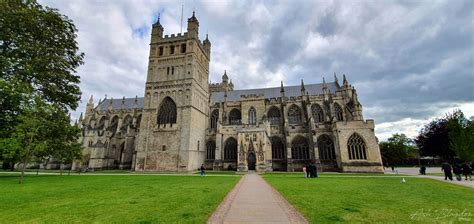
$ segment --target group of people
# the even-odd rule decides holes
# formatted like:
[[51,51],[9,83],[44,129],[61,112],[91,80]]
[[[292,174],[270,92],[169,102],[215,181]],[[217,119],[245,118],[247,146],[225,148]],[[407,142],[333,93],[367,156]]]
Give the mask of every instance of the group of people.
[[460,181],[462,180],[462,174],[465,178],[465,180],[469,180],[468,179],[472,181],[472,173],[474,169],[474,163],[471,163],[471,166],[466,163],[465,163],[461,165],[455,163],[452,167],[449,163],[446,162],[442,164],[442,171],[444,171],[445,176],[445,180],[449,179],[449,180],[453,181],[453,172],[455,175],[457,180]]
[[307,164],[309,165],[305,165],[303,168],[304,177],[307,178],[313,178],[318,177],[317,170],[316,166],[313,164]]

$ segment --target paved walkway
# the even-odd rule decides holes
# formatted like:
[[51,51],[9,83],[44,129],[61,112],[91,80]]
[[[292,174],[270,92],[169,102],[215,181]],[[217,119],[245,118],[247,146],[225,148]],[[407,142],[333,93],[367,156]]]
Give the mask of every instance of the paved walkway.
[[[405,175],[411,175],[422,178],[427,178],[442,181],[448,183],[464,186],[474,188],[474,180],[472,181],[468,180],[466,181],[462,175],[462,181],[456,181],[454,173],[453,176],[453,181],[448,180],[444,180],[444,174],[443,176],[423,175],[419,175],[419,168],[415,167],[401,167],[399,168],[395,168],[394,172],[391,171],[391,169],[386,169],[386,174],[393,174],[395,173]],[[433,174],[437,173],[442,174],[441,167],[427,167],[426,173],[429,174]]]
[[304,217],[293,207],[259,175],[254,173],[249,173],[242,177],[238,184],[234,188],[226,197],[208,221],[208,223],[307,223]]
[[421,174],[419,177],[427,178],[442,181],[448,183],[450,183],[463,186],[474,188],[474,180],[470,181],[468,178],[467,182],[464,178],[464,176],[462,176],[462,180],[460,181],[458,181],[456,180],[454,175],[453,174],[453,179],[452,181],[448,180],[444,180],[444,176],[433,176],[425,175],[421,176]]

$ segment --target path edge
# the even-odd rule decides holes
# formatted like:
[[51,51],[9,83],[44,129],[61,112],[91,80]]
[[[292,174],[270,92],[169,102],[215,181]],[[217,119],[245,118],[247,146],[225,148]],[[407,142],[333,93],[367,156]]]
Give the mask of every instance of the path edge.
[[215,210],[211,216],[207,221],[208,224],[220,224],[224,223],[224,219],[230,209],[231,205],[244,181],[245,177],[246,176],[242,176],[238,183],[234,186],[234,188],[230,191],[219,205]]
[[290,203],[289,203],[287,199],[282,196],[279,191],[278,191],[264,178],[260,175],[260,176],[264,181],[270,188],[272,192],[273,195],[279,199],[280,200],[277,200],[279,205],[284,211],[289,219],[291,223],[309,223],[305,217]]

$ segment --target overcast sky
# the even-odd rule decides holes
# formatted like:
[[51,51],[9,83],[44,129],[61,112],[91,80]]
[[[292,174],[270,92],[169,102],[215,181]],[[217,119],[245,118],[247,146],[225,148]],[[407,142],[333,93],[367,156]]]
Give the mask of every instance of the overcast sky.
[[382,141],[398,131],[411,137],[415,136],[423,125],[433,118],[459,108],[469,117],[474,116],[474,33],[473,1],[414,1],[266,1],[152,1],[84,0],[76,1],[40,0],[42,4],[55,8],[73,20],[78,30],[78,40],[81,51],[85,53],[85,63],[79,70],[83,95],[80,107],[73,115],[77,119],[91,94],[96,101],[106,95],[115,98],[143,96],[146,76],[151,26],[159,14],[166,34],[180,33],[181,7],[184,3],[184,32],[187,20],[194,8],[200,24],[200,36],[203,40],[207,31],[212,44],[210,74],[212,82],[219,82],[225,68],[237,89],[278,86],[281,80],[287,85],[298,85],[302,78],[307,84],[322,82],[322,76],[331,82],[335,72],[341,80],[344,73],[355,88],[364,107],[364,119],[374,119],[376,123],[376,134]]

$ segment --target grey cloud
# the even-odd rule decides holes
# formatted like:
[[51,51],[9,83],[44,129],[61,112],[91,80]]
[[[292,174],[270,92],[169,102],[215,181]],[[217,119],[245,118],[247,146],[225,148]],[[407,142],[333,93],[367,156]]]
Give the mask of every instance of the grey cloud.
[[[301,78],[307,83],[319,83],[324,75],[331,82],[335,71],[342,80],[341,74],[345,73],[350,81],[356,88],[365,110],[365,117],[375,119],[376,123],[384,125],[376,133],[384,137],[393,132],[387,129],[394,128],[404,131],[419,128],[420,122],[437,115],[448,108],[468,104],[474,107],[473,85],[474,81],[473,40],[473,1],[460,1],[257,1],[185,1],[184,23],[194,7],[200,23],[200,37],[204,37],[207,31],[213,46],[211,60],[211,81],[219,81],[225,68],[238,89],[277,85],[281,79],[288,85],[299,84]],[[110,1],[98,3],[94,1],[44,1],[44,3],[57,8],[74,20],[79,29],[80,47],[86,52],[86,63],[79,72],[82,78],[81,86],[86,100],[90,94],[108,95],[113,97],[143,95],[146,72],[150,26],[160,11],[165,33],[178,33],[180,24],[181,3],[170,1]],[[136,34],[137,30],[143,31],[141,35]]]

